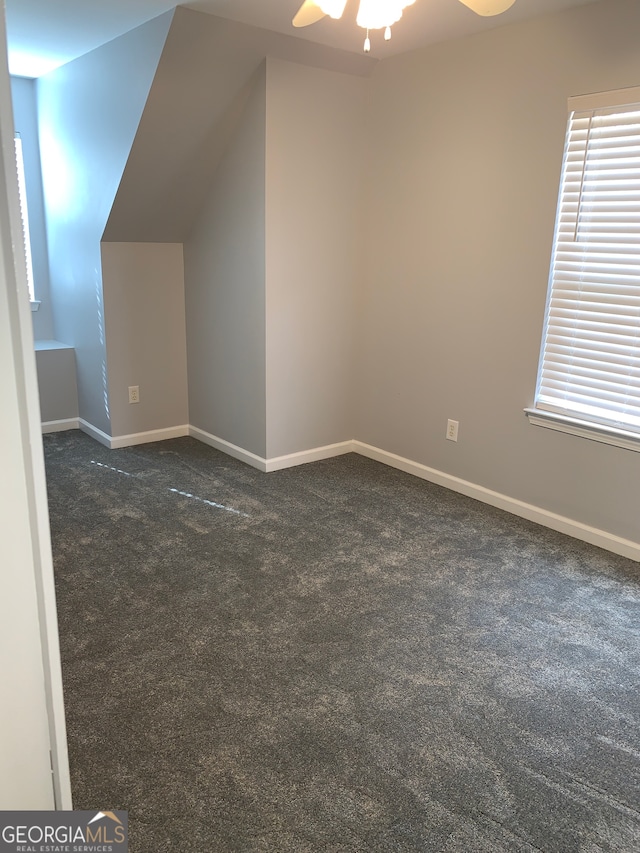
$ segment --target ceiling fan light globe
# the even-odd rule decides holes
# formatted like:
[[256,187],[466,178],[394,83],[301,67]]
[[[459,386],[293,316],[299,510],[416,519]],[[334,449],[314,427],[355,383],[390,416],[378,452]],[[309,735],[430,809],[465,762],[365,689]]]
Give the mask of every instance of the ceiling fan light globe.
[[383,29],[390,26],[399,21],[402,16],[403,9],[414,1],[407,2],[407,0],[360,0],[359,8],[356,21],[361,28],[368,29]]
[[346,4],[346,0],[314,0],[324,13],[334,19],[340,19],[344,11]]
[[515,0],[461,0],[459,1],[480,16],[492,16],[500,14],[508,10],[515,2]]

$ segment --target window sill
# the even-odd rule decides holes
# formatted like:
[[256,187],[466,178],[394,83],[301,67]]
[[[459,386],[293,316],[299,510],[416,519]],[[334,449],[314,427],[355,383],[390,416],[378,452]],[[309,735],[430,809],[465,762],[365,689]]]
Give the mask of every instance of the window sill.
[[594,424],[580,419],[532,408],[525,408],[525,414],[531,424],[611,445],[635,451],[640,452],[640,435],[626,430]]
[[31,310],[32,312],[36,312],[38,311],[41,304],[41,301],[37,300],[30,300],[30,304]]

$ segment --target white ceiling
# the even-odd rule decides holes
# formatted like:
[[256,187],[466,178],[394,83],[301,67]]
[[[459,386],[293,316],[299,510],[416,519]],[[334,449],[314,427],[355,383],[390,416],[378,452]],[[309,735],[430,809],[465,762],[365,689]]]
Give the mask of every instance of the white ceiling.
[[[173,0],[6,0],[10,73],[22,76],[38,76],[95,48],[175,6]],[[538,15],[592,2],[596,0],[516,0],[514,6],[502,15],[491,18],[480,18],[457,0],[417,0],[416,4],[406,10],[403,19],[394,26],[392,41],[385,43],[380,32],[372,33],[372,57],[382,58],[429,44],[449,40]],[[197,10],[354,52],[361,52],[364,33],[354,24],[358,0],[349,0],[342,21],[327,18],[305,29],[293,29],[291,20],[302,0],[194,0],[181,5]]]

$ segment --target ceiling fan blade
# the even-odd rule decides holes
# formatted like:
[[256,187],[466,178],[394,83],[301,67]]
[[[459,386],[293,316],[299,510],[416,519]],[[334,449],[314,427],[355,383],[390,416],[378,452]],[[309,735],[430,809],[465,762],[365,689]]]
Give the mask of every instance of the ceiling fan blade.
[[325,17],[325,13],[317,4],[314,0],[305,0],[292,20],[293,27],[306,27],[320,20]]
[[491,16],[500,14],[508,10],[514,4],[515,0],[461,0],[459,1],[479,15],[484,16]]

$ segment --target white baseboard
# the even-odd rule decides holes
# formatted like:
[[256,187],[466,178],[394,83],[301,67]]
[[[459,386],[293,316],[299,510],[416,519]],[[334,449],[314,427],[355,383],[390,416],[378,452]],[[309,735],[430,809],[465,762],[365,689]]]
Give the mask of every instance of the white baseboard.
[[79,418],[69,418],[71,419],[55,420],[41,423],[42,434],[46,434],[50,433],[75,429],[79,428]]
[[83,419],[79,419],[78,425],[80,429],[102,444],[110,449],[115,449],[186,436],[189,434],[189,425],[184,425],[154,430],[133,434],[112,437]]
[[267,472],[267,460],[264,458],[205,431],[193,426],[189,426],[189,435],[206,444],[252,466],[263,472]]
[[356,453],[511,513],[515,515],[630,559],[640,562],[640,544],[519,500],[356,440],[351,440],[269,459],[262,457],[196,427],[187,425],[122,436],[112,437],[82,419],[70,419],[42,423],[42,433],[79,428],[104,445],[113,449],[189,435],[263,472],[271,472],[352,452]]
[[79,429],[84,432],[105,446],[111,449],[111,436],[110,436],[98,428],[81,418],[79,420]]
[[391,453],[358,441],[354,441],[354,452],[483,502],[544,526],[636,561],[640,562],[640,544],[593,527],[510,497]]
[[189,425],[180,425],[172,427],[159,429],[133,434],[112,437],[110,440],[110,448],[115,449],[176,438],[188,436],[190,430]]
[[189,426],[189,435],[217,449],[266,473],[275,471],[345,454],[353,451],[353,440],[346,441],[278,457],[264,458],[194,426]]
[[354,452],[354,441],[347,441],[316,448],[309,450],[272,458],[266,460],[266,471],[271,472],[299,465],[330,458],[352,452]]

